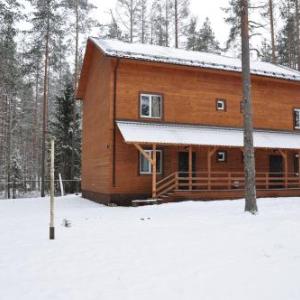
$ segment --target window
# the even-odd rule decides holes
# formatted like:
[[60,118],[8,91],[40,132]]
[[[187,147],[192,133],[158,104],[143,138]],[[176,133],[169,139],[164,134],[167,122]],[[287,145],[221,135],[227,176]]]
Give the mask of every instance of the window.
[[216,99],[216,110],[219,111],[226,111],[226,100],[222,99]]
[[218,150],[217,155],[216,159],[217,157],[217,162],[225,162],[227,159],[227,155],[226,151],[219,151]]
[[300,129],[300,109],[294,109],[294,128],[296,129]]
[[[139,159],[140,161],[140,174],[152,174],[152,166],[150,162],[148,161],[144,155],[140,153]],[[156,165],[157,173],[160,174],[162,173],[162,150],[156,150]],[[144,150],[148,155],[152,157],[152,150]]]
[[149,94],[141,94],[140,97],[140,116],[144,118],[161,118],[162,116],[162,97],[161,95]]

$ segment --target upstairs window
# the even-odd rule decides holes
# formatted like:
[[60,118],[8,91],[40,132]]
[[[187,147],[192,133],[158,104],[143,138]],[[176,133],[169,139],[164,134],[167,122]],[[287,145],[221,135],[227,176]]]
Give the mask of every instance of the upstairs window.
[[219,111],[226,111],[226,100],[224,99],[216,99],[216,110]]
[[[146,158],[143,154],[140,153],[140,174],[152,174],[152,166],[150,162]],[[162,172],[162,150],[156,150],[156,168],[157,174],[161,174]],[[151,157],[152,157],[152,150],[143,150]]]
[[161,95],[153,94],[141,94],[140,97],[140,117],[145,118],[153,118],[160,119],[162,116],[162,97]]
[[300,109],[296,108],[298,109],[294,109],[294,128],[296,129],[300,129]]
[[216,154],[217,163],[218,162],[226,162],[227,160],[227,152],[225,151],[218,151]]

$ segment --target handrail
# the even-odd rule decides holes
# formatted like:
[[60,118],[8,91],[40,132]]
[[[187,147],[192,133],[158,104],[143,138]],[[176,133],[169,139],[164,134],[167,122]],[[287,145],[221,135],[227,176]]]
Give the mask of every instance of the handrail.
[[[181,190],[179,191],[208,190],[240,190],[245,188],[245,179],[244,172],[239,172],[235,171],[231,172],[217,171],[209,173],[207,171],[195,172],[185,172],[177,171],[169,175],[157,182],[156,186],[157,196],[160,197],[174,191]],[[267,190],[272,189],[291,189],[300,188],[300,177],[298,173],[290,172],[286,173],[276,172],[256,172],[256,184],[258,188]]]

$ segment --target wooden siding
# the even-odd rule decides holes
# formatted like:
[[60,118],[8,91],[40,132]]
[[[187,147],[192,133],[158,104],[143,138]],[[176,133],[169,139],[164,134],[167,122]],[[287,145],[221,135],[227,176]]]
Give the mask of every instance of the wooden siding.
[[99,51],[93,51],[90,66],[88,73],[88,80],[83,103],[83,130],[82,134],[83,138],[82,147],[82,190],[91,192],[104,193],[110,193],[112,182],[112,133],[112,108],[113,78],[113,67],[110,60],[108,60],[101,55]]
[[[139,101],[138,96],[140,91],[147,91],[155,93],[162,93],[164,97],[163,109],[164,113],[163,118],[165,122],[204,124],[222,126],[241,127],[243,119],[240,110],[240,105],[242,94],[241,78],[239,74],[227,72],[219,72],[200,69],[174,68],[167,66],[128,61],[123,61],[120,65],[117,106],[117,119],[140,120],[139,113]],[[252,87],[254,115],[254,127],[259,128],[282,130],[293,130],[293,108],[300,107],[300,84],[288,81],[271,79],[257,76],[253,76]],[[217,111],[215,105],[216,98],[226,99],[226,111]]]

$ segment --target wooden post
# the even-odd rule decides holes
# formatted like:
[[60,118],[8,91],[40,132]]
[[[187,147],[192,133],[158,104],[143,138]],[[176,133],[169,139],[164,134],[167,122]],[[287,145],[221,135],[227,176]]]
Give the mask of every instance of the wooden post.
[[50,240],[54,240],[55,236],[54,217],[54,139],[52,136],[51,141],[51,153],[50,172],[50,221],[49,236]]
[[189,190],[192,190],[192,175],[193,177],[192,170],[192,146],[189,146],[189,165],[188,169],[189,175]]
[[287,190],[288,186],[288,167],[287,152],[282,150],[279,150],[279,151],[283,157],[284,159],[284,175],[285,187]]
[[155,199],[156,197],[156,179],[157,175],[156,164],[156,144],[153,144],[152,151],[152,158],[153,162],[152,169],[152,198]]
[[212,148],[213,149],[208,148],[208,151],[207,164],[208,170],[208,190],[211,190],[211,158],[214,153],[215,153],[216,149],[216,147]]

